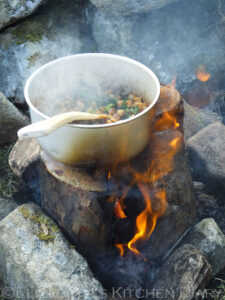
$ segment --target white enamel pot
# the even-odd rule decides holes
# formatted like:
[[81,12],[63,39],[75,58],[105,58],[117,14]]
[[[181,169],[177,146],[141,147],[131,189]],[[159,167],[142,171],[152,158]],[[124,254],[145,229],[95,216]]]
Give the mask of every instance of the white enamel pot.
[[69,124],[62,127],[45,137],[38,138],[38,141],[43,150],[56,160],[63,163],[71,165],[85,165],[99,163],[105,165],[109,165],[126,161],[136,156],[147,146],[155,120],[154,106],[159,97],[160,91],[160,85],[158,79],[152,71],[141,63],[125,57],[109,54],[94,54],[81,54],[64,57],[51,62],[41,67],[32,74],[26,83],[24,92],[26,101],[29,106],[32,123],[40,121],[49,118],[48,113],[48,108],[54,108],[58,101],[64,101],[64,95],[75,92],[79,88],[78,81],[82,80],[100,87],[103,86],[113,90],[125,87],[129,91],[142,96],[148,101],[149,105],[145,110],[131,118],[110,124],[91,125],[75,124]]

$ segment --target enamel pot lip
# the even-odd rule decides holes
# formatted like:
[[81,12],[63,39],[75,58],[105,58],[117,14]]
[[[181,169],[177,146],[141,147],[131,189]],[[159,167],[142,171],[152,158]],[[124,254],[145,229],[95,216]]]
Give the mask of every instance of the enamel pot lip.
[[48,119],[50,117],[38,110],[32,103],[29,97],[29,90],[31,83],[38,73],[59,62],[67,60],[73,60],[74,58],[79,59],[79,57],[83,58],[87,57],[88,58],[97,58],[114,59],[129,63],[141,69],[152,77],[156,85],[156,93],[154,98],[149,106],[144,110],[131,118],[107,124],[90,125],[76,124],[70,124],[64,125],[67,127],[76,128],[95,129],[113,127],[131,122],[145,115],[156,103],[159,98],[160,92],[160,84],[158,79],[152,70],[143,64],[134,60],[123,56],[111,54],[101,53],[86,53],[84,54],[78,54],[66,56],[52,61],[40,67],[35,71],[31,75],[26,82],[24,92],[25,99],[29,107],[38,115],[44,119]]

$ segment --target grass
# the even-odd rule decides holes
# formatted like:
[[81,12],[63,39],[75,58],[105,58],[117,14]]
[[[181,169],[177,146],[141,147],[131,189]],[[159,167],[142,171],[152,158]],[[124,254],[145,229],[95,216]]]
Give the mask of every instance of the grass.
[[13,146],[14,145],[9,145],[11,146],[0,146],[0,197],[7,198],[13,198],[13,196],[17,190],[17,184],[18,180],[16,176],[15,176],[10,168],[8,161],[8,158],[10,153]]

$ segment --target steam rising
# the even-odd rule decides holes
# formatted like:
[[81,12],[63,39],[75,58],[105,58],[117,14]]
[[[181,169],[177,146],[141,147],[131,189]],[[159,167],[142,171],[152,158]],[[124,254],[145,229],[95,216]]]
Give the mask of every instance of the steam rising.
[[150,103],[154,100],[157,91],[157,87],[155,82],[151,75],[144,71],[137,65],[125,60],[121,60],[114,56],[98,55],[81,55],[64,58],[52,63],[38,71],[32,80],[28,91],[31,101],[41,112],[52,115],[62,112],[57,107],[59,103],[66,102],[68,98],[73,98],[77,95],[82,97],[82,101],[91,103],[93,100],[102,101],[106,95],[106,90],[118,92],[122,90],[124,94],[132,92],[142,96]]

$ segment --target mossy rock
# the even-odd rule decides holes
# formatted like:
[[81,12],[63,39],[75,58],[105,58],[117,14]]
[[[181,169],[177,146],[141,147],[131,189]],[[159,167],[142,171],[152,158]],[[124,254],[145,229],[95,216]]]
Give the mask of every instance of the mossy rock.
[[[38,20],[30,18],[29,18],[25,20],[18,26],[16,26],[12,33],[14,37],[17,41],[16,40],[17,45],[19,45],[24,43],[27,41],[29,41],[33,43],[38,42],[42,39],[46,29],[44,24]],[[44,22],[44,18],[40,18],[43,19]]]
[[56,238],[55,233],[59,231],[59,230],[56,224],[48,218],[36,212],[35,214],[29,211],[26,206],[25,207],[24,205],[19,208],[20,213],[22,214],[25,219],[29,219],[30,220],[37,225],[38,225],[38,230],[36,233],[40,240],[42,240],[48,243],[49,242],[54,242],[55,236]]

